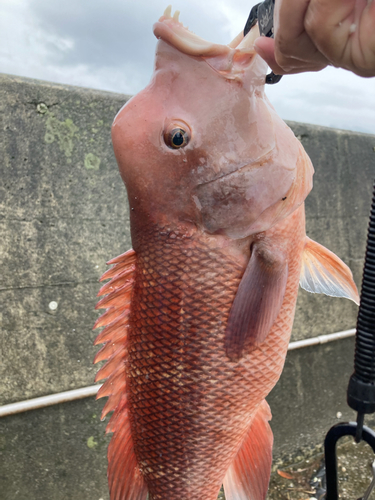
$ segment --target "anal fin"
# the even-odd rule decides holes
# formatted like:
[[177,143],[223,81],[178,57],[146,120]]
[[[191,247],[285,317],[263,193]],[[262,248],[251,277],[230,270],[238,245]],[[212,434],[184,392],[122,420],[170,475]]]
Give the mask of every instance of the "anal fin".
[[254,417],[247,435],[236,457],[228,470],[223,483],[226,500],[265,500],[268,488],[272,462],[272,456],[273,436],[272,431],[268,422],[271,418],[271,413],[267,402],[264,400],[259,407]]
[[288,265],[285,255],[281,250],[261,242],[254,245],[248,265],[242,278],[229,314],[225,340],[225,346],[228,357],[233,361],[238,361],[244,353],[252,350],[264,341],[278,315],[284,299],[288,274]]

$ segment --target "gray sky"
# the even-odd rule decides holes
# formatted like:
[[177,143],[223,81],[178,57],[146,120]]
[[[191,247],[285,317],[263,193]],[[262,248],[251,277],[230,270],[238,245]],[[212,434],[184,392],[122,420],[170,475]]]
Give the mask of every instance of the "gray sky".
[[[156,40],[152,32],[152,25],[162,14],[169,0],[0,0],[0,72],[57,82],[130,94],[136,93],[147,84],[151,76]],[[281,117],[286,119],[375,134],[375,79],[363,79],[343,70],[328,68],[321,72],[284,77],[278,85],[267,87],[267,94]],[[180,20],[191,29],[206,40],[227,44],[242,30],[254,1],[236,0],[175,0],[172,7],[181,11]]]

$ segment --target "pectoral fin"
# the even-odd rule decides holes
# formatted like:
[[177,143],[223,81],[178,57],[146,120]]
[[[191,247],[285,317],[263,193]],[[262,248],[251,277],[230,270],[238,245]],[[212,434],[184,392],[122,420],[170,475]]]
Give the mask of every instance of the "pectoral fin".
[[281,251],[267,247],[262,244],[256,244],[253,248],[249,263],[241,281],[230,312],[226,331],[225,346],[228,357],[234,361],[238,361],[243,355],[244,351],[250,351],[263,342],[277,317],[283,301],[286,287],[288,272],[288,266],[285,256]]
[[331,296],[349,298],[359,305],[359,297],[357,288],[353,280],[352,274],[348,266],[332,252],[321,245],[306,237],[306,242],[302,260],[302,266],[300,278],[300,286],[304,289],[312,293],[322,293]]

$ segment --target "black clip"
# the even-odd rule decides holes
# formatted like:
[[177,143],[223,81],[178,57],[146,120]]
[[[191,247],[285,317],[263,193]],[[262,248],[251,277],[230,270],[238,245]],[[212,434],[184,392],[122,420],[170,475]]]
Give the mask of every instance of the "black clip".
[[260,4],[261,6],[261,3],[257,3],[251,10],[243,32],[244,36],[245,37],[251,29],[256,23],[258,19],[258,9]]
[[[355,438],[357,434],[357,423],[353,422],[347,423],[340,423],[332,427],[327,433],[324,444],[325,454],[326,478],[326,482],[327,490],[325,500],[338,500],[337,467],[336,446],[337,442],[341,437],[349,435],[353,436]],[[375,453],[375,433],[370,428],[363,426],[361,430],[361,438],[370,445]],[[375,485],[375,480],[373,479],[368,490],[360,500],[367,499],[369,494]]]
[[[254,6],[251,10],[247,21],[244,30],[244,36],[245,36],[258,21],[260,35],[272,38],[274,37],[273,18],[274,12],[274,8],[275,0],[264,0],[264,2],[259,3]],[[267,75],[265,80],[266,84],[274,84],[278,83],[281,79],[283,75],[277,75],[272,72]]]

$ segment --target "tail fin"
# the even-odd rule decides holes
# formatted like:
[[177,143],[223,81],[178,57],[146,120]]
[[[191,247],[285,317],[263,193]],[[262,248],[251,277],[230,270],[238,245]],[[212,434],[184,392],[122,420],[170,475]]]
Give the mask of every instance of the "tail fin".
[[272,462],[273,434],[268,422],[271,418],[271,413],[267,402],[264,400],[259,407],[252,422],[248,433],[234,461],[229,468],[223,482],[226,500],[265,500],[268,488]]
[[127,334],[131,295],[135,272],[136,256],[134,250],[130,250],[109,262],[114,266],[102,276],[101,280],[111,278],[111,280],[102,287],[98,295],[106,295],[98,303],[96,308],[106,308],[106,312],[95,323],[94,328],[105,326],[95,341],[95,345],[103,343],[105,344],[95,357],[94,363],[104,360],[108,361],[98,372],[95,381],[107,379],[98,392],[97,398],[108,396],[109,398],[103,409],[102,420],[110,411],[114,411],[105,431],[114,433],[108,449],[108,477],[111,500],[146,500],[147,490],[142,474],[138,466],[133,445],[127,408],[125,369],[125,361],[127,354]]

